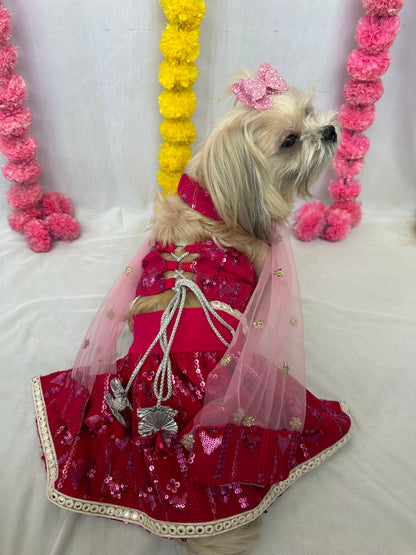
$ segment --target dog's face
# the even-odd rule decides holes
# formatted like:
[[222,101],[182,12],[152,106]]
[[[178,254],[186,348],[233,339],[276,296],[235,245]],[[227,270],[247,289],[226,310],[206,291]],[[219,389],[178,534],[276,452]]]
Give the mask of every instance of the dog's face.
[[271,110],[270,133],[272,133],[273,126],[277,131],[275,156],[271,160],[271,165],[274,166],[275,184],[283,198],[291,205],[295,196],[305,197],[309,195],[309,190],[311,185],[330,162],[335,153],[337,142],[337,124],[334,112],[316,113],[312,104],[313,92],[312,88],[304,92],[292,87],[287,93],[278,95]]
[[304,92],[291,87],[288,92],[273,96],[273,107],[267,110],[256,110],[240,102],[221,119],[209,137],[205,145],[195,158],[194,170],[198,179],[208,190],[223,220],[231,227],[241,227],[257,238],[268,242],[272,241],[272,222],[286,223],[296,196],[306,197],[312,184],[331,160],[336,150],[337,138],[335,113],[316,113],[312,105],[313,92],[311,88]]

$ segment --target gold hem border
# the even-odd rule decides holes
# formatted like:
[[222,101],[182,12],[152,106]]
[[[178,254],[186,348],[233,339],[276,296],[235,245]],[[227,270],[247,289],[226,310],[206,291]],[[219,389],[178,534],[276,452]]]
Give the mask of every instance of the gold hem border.
[[[39,375],[32,379],[32,390],[40,439],[45,458],[47,474],[46,496],[53,503],[61,507],[77,513],[93,515],[118,520],[124,523],[135,524],[156,535],[164,537],[182,539],[215,535],[235,529],[254,520],[263,514],[268,507],[294,483],[310,471],[316,468],[345,445],[351,437],[353,429],[353,421],[347,434],[336,443],[320,453],[307,462],[301,464],[291,470],[287,479],[273,485],[260,503],[255,508],[235,516],[209,522],[195,523],[171,523],[155,520],[139,510],[106,503],[87,501],[71,497],[59,492],[54,486],[59,474],[59,466],[49,426],[44,398]],[[348,405],[344,402],[340,402],[342,411],[350,416]]]

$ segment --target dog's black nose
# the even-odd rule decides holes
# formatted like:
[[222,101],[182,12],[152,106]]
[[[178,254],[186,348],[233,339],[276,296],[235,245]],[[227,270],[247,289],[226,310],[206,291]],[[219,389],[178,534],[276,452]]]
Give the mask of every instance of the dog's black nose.
[[333,125],[329,125],[323,129],[321,140],[324,142],[336,142],[337,140],[337,133],[335,128]]

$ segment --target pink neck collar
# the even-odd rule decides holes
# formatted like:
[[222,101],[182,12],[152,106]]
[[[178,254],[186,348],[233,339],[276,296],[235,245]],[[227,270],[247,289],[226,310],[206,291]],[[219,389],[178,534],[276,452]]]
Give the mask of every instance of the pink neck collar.
[[221,221],[221,217],[220,217],[208,192],[186,174],[184,173],[181,177],[178,187],[178,196],[193,209],[210,218]]

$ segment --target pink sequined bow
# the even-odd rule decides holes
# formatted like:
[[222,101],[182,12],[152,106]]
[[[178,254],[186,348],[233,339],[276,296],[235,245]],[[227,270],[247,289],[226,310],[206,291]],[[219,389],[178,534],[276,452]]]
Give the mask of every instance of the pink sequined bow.
[[259,67],[258,72],[257,79],[247,78],[242,78],[232,85],[232,90],[237,96],[239,100],[243,102],[248,106],[252,107],[258,110],[266,110],[273,106],[271,95],[275,95],[289,90],[286,82],[277,71],[277,70],[266,63],[262,63]]

